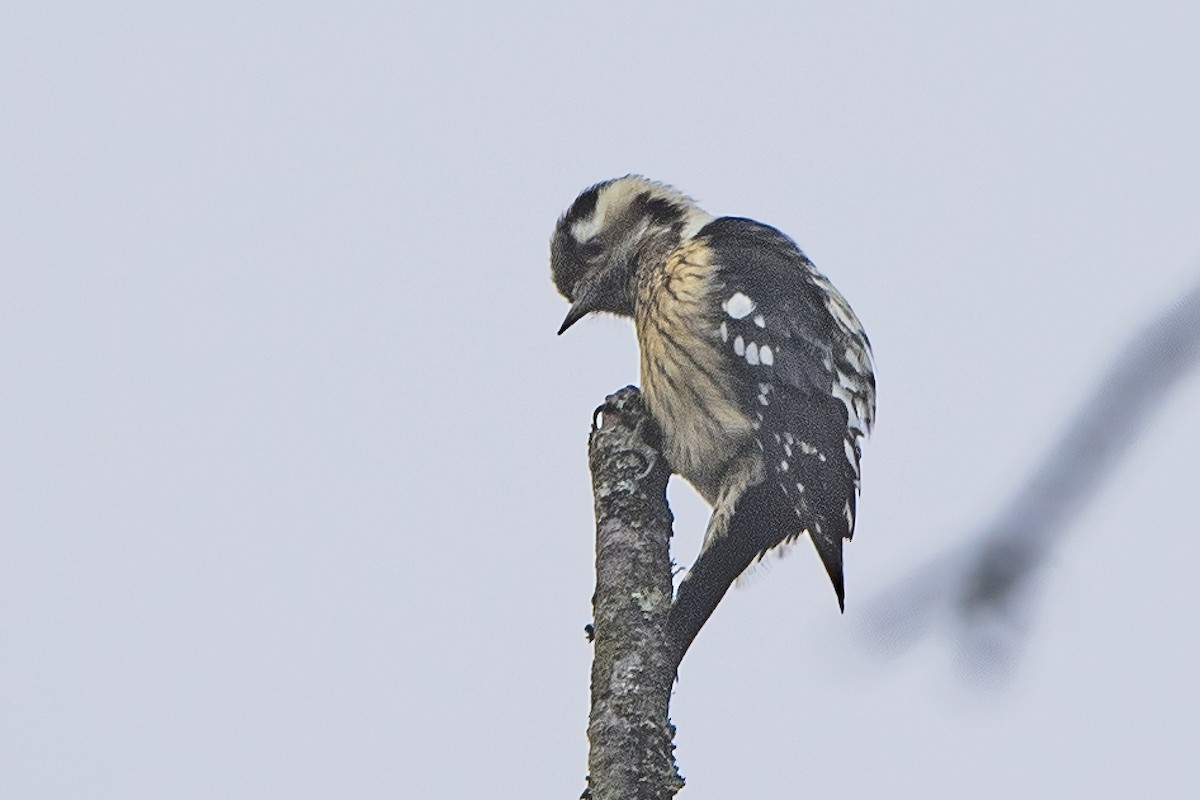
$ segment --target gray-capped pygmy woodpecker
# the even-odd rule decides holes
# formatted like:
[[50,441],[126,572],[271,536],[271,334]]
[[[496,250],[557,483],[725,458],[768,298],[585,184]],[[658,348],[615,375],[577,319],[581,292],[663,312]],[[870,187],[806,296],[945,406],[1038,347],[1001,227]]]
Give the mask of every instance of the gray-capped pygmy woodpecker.
[[767,552],[808,533],[833,584],[840,607],[844,608],[842,545],[853,534],[860,477],[860,439],[870,434],[875,410],[875,383],[870,342],[849,304],[786,234],[746,218],[711,216],[674,188],[634,174],[598,183],[582,192],[558,221],[551,244],[552,277],[559,292],[572,304],[559,334],[591,312],[606,312],[634,319],[639,345],[641,386],[646,406],[663,431],[663,451],[673,471],[688,480],[713,507],[700,557],[680,585],[668,627],[680,659],[733,580]]

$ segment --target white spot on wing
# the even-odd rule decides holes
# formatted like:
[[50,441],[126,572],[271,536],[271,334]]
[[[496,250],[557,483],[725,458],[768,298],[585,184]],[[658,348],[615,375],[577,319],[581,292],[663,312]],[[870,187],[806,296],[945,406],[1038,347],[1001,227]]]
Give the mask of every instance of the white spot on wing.
[[733,343],[735,354],[742,357],[745,353],[745,346],[743,338],[739,334],[735,339]]
[[721,338],[723,342],[728,342],[728,328],[726,322],[722,320],[719,330]]
[[863,381],[856,375],[848,375],[839,369],[836,372],[840,385],[849,390],[854,391],[860,390]]
[[858,416],[863,422],[865,427],[859,429],[860,432],[869,432],[873,424],[871,416],[871,411],[866,399],[861,395],[855,395],[855,406]]
[[814,281],[825,290],[825,305],[837,324],[846,332],[856,335],[862,335],[862,328],[861,324],[845,299],[829,282],[824,276],[814,276]]
[[854,393],[846,387],[840,383],[833,383],[831,387],[831,393],[836,399],[840,400],[847,409],[848,417],[848,426],[855,429],[860,430],[864,430],[864,422],[856,405],[856,397]]
[[857,333],[861,331],[861,326],[847,304],[839,297],[830,296],[826,304],[831,313],[846,330],[852,332]]
[[754,324],[760,328],[765,328],[765,317],[761,314],[757,314],[753,319]]
[[750,365],[759,365],[759,356],[758,347],[753,341],[750,344],[746,346],[745,353],[745,358]]
[[741,292],[736,292],[723,303],[722,307],[730,317],[736,320],[741,319],[747,316],[755,309],[755,303],[748,296]]
[[773,365],[773,352],[769,345],[764,345],[759,348],[759,358],[762,364],[769,366]]
[[844,357],[851,367],[860,373],[872,372],[872,368],[869,355],[863,350],[853,346],[846,348]]

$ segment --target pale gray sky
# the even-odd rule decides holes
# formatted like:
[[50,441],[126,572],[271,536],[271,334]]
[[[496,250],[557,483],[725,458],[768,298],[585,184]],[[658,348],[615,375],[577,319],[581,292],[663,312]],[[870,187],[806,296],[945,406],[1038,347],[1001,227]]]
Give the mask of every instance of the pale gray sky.
[[[850,299],[874,341],[879,381],[878,434],[866,445],[858,535],[847,551],[847,614],[843,617],[807,544],[731,593],[687,657],[672,707],[687,798],[1181,797],[1200,781],[1199,601],[1190,567],[1200,558],[1194,510],[1200,377],[1186,381],[1054,557],[1024,657],[1006,687],[989,695],[963,686],[943,643],[933,639],[895,663],[867,658],[850,635],[870,597],[992,513],[1032,466],[1130,332],[1194,282],[1200,263],[1200,7],[1193,3],[817,4],[637,3],[265,5],[50,4],[11,1],[0,12],[0,725],[0,797],[13,798],[576,797],[584,786],[592,532],[585,444],[592,407],[638,375],[631,326],[597,319],[554,337],[566,307],[548,281],[548,240],[555,218],[586,184],[634,170],[681,187],[713,212],[749,215],[787,230]],[[683,484],[672,489],[680,561],[691,562],[708,510]]]

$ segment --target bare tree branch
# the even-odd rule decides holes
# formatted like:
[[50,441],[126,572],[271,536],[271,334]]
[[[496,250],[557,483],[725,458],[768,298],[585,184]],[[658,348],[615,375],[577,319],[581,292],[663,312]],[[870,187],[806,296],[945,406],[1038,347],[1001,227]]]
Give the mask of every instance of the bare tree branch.
[[629,387],[608,398],[600,410],[601,424],[593,430],[589,442],[596,520],[596,585],[594,597],[594,651],[591,682],[592,705],[589,722],[589,796],[595,800],[670,800],[684,784],[674,762],[673,728],[667,716],[676,665],[664,636],[672,601],[673,582],[669,547],[672,518],[664,497],[670,472],[657,447],[660,435],[636,388]]
[[1146,424],[1163,404],[1165,396],[1200,359],[1200,287],[1199,283],[1145,327],[1126,345],[1044,460],[995,517],[966,546],[931,561],[868,605],[868,622],[876,642],[896,651],[910,644],[928,629],[935,618],[946,615],[959,622],[964,654],[974,667],[995,673],[1010,662],[1026,626],[1035,574],[1055,545],[1063,540],[1070,524],[1094,496]]

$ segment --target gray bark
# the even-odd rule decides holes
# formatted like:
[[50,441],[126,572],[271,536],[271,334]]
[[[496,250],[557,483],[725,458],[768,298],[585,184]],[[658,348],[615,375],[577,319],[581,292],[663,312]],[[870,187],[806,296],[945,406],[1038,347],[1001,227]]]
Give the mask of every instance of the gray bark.
[[673,728],[667,715],[676,666],[667,645],[665,630],[672,603],[672,567],[669,552],[672,518],[664,496],[670,472],[657,447],[660,435],[636,388],[629,387],[607,398],[589,441],[589,459],[592,472],[596,521],[596,585],[593,599],[594,653],[591,680],[592,703],[589,724],[589,796],[595,800],[669,800],[684,786],[673,757]]

